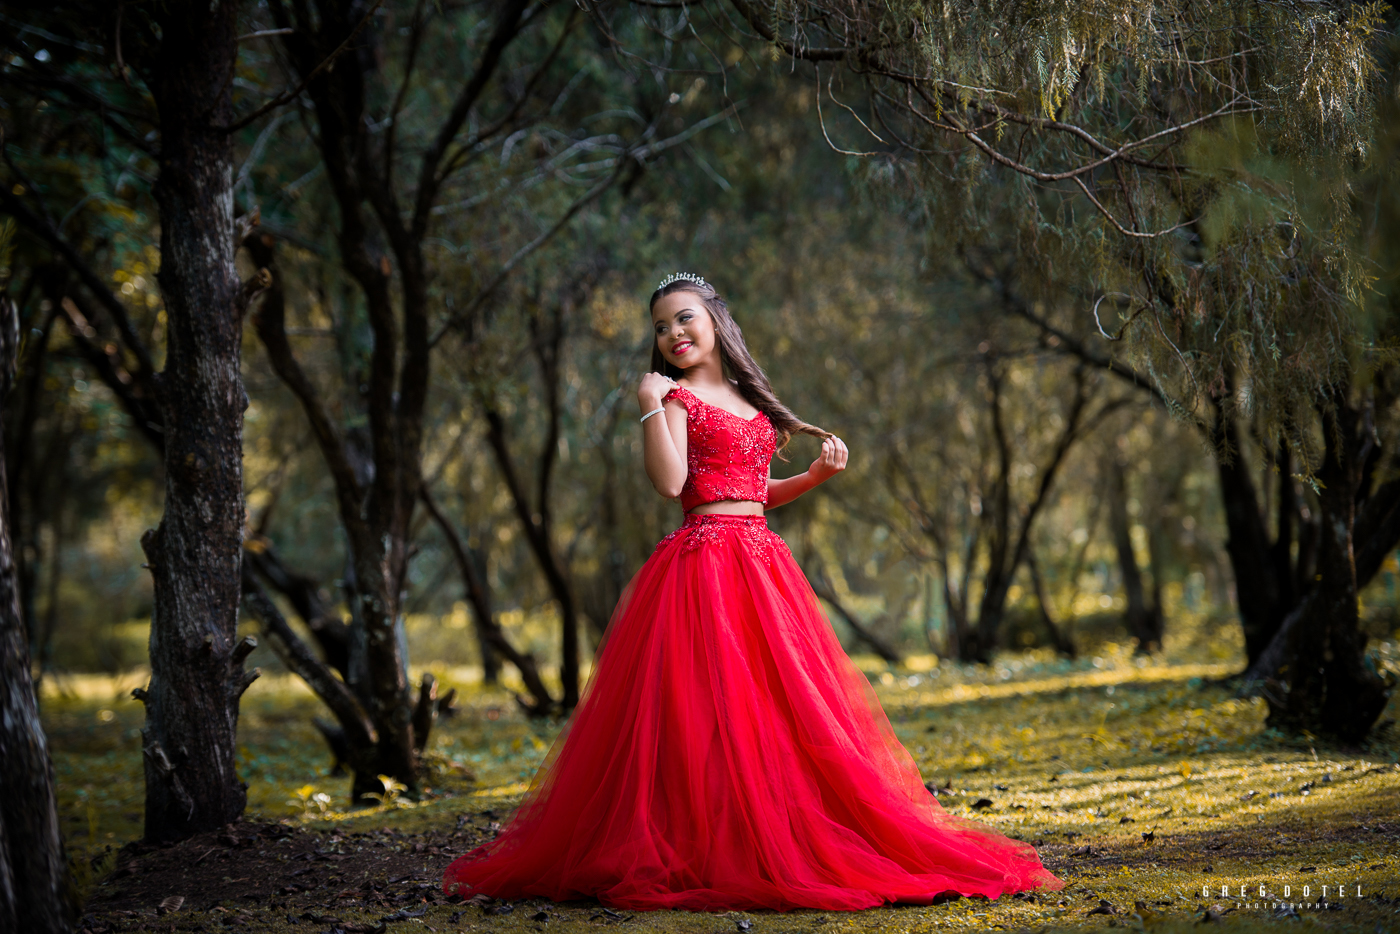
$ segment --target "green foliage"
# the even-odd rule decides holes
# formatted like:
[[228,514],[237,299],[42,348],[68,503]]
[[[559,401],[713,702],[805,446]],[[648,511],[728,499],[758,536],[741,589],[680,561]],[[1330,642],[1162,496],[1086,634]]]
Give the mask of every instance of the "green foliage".
[[1124,341],[1125,356],[1152,377],[1180,418],[1202,418],[1213,404],[1253,420],[1264,438],[1287,437],[1310,471],[1317,465],[1317,439],[1309,427],[1318,401],[1337,385],[1363,386],[1392,361],[1394,320],[1377,307],[1369,242],[1378,235],[1370,200],[1357,195],[1376,174],[1393,174],[1387,114],[1394,108],[1394,55],[1387,4],[1304,3],[1248,4],[1007,2],[993,5],[954,2],[832,3],[808,0],[774,19],[774,40],[796,57],[837,58],[865,87],[868,129],[883,156],[909,161],[917,174],[909,195],[927,203],[931,254],[972,247],[1017,256],[1017,273],[1001,272],[1024,295],[1071,307],[1077,333],[1096,330]]

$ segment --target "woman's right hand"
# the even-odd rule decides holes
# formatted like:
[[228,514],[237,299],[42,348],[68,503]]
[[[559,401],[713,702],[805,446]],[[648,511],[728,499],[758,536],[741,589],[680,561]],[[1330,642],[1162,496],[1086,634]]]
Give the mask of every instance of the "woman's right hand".
[[663,397],[678,385],[675,380],[660,373],[654,372],[647,372],[641,379],[638,389],[638,398],[641,414],[645,414],[661,406]]

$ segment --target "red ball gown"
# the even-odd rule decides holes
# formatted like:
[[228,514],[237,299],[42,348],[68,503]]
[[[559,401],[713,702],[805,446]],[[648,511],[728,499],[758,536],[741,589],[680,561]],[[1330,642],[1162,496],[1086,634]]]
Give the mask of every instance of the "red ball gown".
[[[632,909],[859,909],[892,902],[927,903],[944,892],[987,896],[1064,884],[1043,867],[1034,848],[972,820],[949,814],[927,790],[914,761],[897,739],[866,677],[848,660],[783,539],[768,530],[764,516],[687,514],[681,527],[665,537],[628,586],[611,619],[606,640],[573,718],[551,749],[515,816],[496,839],[456,859],[444,873],[445,891],[505,899],[597,897],[604,905]],[[763,413],[747,421],[680,388],[667,395],[687,407],[688,474],[682,506],[728,499],[765,501],[776,432]]]

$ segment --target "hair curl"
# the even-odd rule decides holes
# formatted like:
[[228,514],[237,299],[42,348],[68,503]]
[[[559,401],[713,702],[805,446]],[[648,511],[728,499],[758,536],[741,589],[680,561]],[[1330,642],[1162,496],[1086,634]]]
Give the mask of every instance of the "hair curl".
[[[700,285],[690,280],[678,280],[654,291],[650,299],[649,312],[663,296],[682,291],[694,293],[710,314],[715,326],[717,344],[725,376],[733,380],[743,398],[767,416],[776,431],[778,452],[782,451],[795,434],[807,434],[822,439],[832,438],[833,434],[799,419],[777,397],[767,376],[748,351],[740,329],[730,313],[726,302],[710,284]],[[684,374],[684,370],[667,362],[657,342],[653,341],[651,370],[676,379]]]

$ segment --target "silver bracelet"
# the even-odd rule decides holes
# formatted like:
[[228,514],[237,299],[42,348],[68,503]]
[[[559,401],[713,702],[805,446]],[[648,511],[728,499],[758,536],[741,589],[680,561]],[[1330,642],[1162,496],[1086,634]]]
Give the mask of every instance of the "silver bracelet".
[[664,411],[664,407],[659,407],[647,413],[640,418],[640,422],[645,422],[648,418]]

